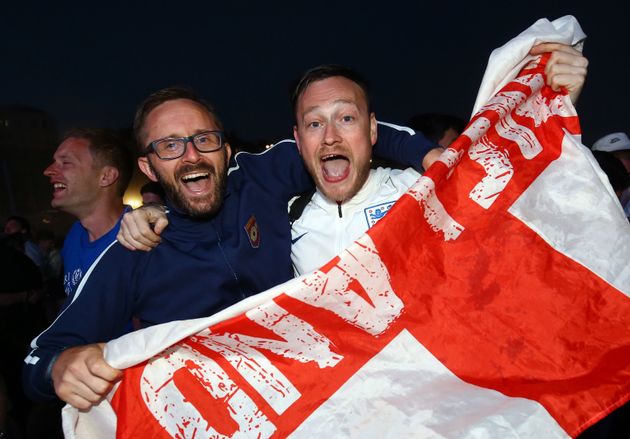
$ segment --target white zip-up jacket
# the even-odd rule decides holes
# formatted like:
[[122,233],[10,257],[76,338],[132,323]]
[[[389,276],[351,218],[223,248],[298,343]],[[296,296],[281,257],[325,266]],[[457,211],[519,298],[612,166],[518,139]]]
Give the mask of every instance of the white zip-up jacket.
[[328,200],[318,189],[304,209],[301,216],[292,225],[292,237],[291,256],[296,276],[318,269],[350,245],[385,215],[391,207],[417,180],[421,174],[410,168],[404,170],[385,168],[372,169],[367,180],[356,196],[339,206],[335,201]]

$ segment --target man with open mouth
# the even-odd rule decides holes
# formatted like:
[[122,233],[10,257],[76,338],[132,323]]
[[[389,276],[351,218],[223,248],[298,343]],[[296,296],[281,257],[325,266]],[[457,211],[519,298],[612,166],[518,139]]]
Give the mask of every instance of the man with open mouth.
[[54,154],[53,163],[45,169],[44,175],[49,177],[53,190],[51,206],[78,218],[66,236],[61,253],[63,260],[64,274],[63,282],[66,295],[73,295],[83,276],[95,260],[114,239],[120,226],[121,217],[126,208],[123,203],[123,196],[131,178],[133,166],[131,153],[120,139],[108,130],[83,128],[70,130],[66,135]]
[[[307,71],[298,83],[292,95],[295,120],[294,135],[298,148],[308,170],[316,184],[316,191],[305,196],[292,214],[292,239],[291,256],[296,275],[307,273],[319,268],[349,246],[385,215],[392,206],[419,178],[420,174],[411,168],[404,170],[384,168],[370,169],[372,147],[377,141],[376,118],[370,107],[369,92],[366,82],[358,73],[342,66],[322,65]],[[536,45],[531,52],[535,57],[549,51],[553,54],[547,66],[548,84],[555,89],[566,88],[575,103],[585,82],[587,61],[579,51],[567,45],[549,43]],[[429,152],[424,158],[422,163],[425,170],[435,159],[437,149]]]
[[[291,256],[296,275],[307,273],[320,267],[338,254],[385,215],[389,209],[421,175],[411,167],[405,170],[384,168],[370,169],[373,145],[377,142],[377,124],[375,115],[371,110],[367,83],[358,73],[346,67],[333,65],[322,65],[307,71],[298,83],[292,95],[292,100],[295,119],[294,137],[306,167],[315,182],[316,191],[307,195],[299,203],[307,202],[302,212],[296,212],[292,205],[292,243]],[[424,157],[423,166],[427,168],[441,150],[436,148]]]

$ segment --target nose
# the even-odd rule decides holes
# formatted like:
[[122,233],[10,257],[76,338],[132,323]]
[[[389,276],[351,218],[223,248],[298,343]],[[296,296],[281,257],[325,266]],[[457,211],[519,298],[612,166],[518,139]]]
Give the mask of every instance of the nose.
[[43,174],[48,177],[51,177],[56,174],[56,167],[54,163],[50,165],[44,170]]
[[182,160],[194,163],[200,160],[201,157],[199,152],[195,146],[192,140],[188,139],[186,143],[184,153],[182,157]]
[[324,139],[324,143],[328,145],[336,144],[339,140],[338,129],[335,124],[336,123],[329,123],[325,125]]

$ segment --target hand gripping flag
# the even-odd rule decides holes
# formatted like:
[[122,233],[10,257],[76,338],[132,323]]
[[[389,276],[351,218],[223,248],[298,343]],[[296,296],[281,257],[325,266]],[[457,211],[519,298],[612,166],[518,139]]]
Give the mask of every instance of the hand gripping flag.
[[[251,437],[426,437],[449,438],[573,437],[630,399],[630,227],[615,196],[588,150],[581,145],[578,118],[568,96],[545,86],[545,56],[528,64],[508,81],[498,80],[461,136],[375,227],[321,269],[274,288],[207,319],[167,323],[109,342],[105,356],[114,367],[127,367],[122,380],[105,402],[84,414],[65,408],[64,423],[68,437],[168,438]],[[536,40],[572,42],[582,34],[572,16],[551,23],[542,19],[516,39],[523,57]],[[514,46],[506,45],[508,56],[515,53]],[[490,62],[504,56],[499,49]]]

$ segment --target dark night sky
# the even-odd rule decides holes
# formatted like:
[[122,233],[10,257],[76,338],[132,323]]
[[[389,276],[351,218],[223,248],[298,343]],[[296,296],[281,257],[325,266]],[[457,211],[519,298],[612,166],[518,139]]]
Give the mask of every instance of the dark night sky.
[[371,81],[377,118],[401,124],[416,112],[450,112],[468,118],[490,53],[540,18],[554,19],[567,14],[576,16],[588,36],[584,51],[590,61],[589,76],[578,109],[582,122],[585,145],[611,131],[630,131],[627,103],[630,74],[630,23],[621,5],[609,7],[605,2],[496,2],[464,3],[435,2],[442,6],[424,7],[418,0],[411,6],[395,2],[380,2],[374,6],[363,5],[352,15],[355,5],[310,4],[272,16],[269,4],[240,2],[229,11],[215,10],[217,2],[205,2],[203,6],[171,2],[168,8],[154,2],[145,8],[111,2],[97,8],[90,4],[68,9],[53,1],[39,6],[5,6],[0,18],[2,42],[2,67],[0,71],[0,105],[23,104],[43,109],[52,114],[60,129],[76,126],[129,127],[135,106],[149,93],[165,86],[182,83],[193,87],[215,104],[229,131],[236,131],[240,138],[250,141],[261,138],[273,140],[290,135],[291,121],[288,100],[289,85],[307,68],[328,61],[355,67]]

